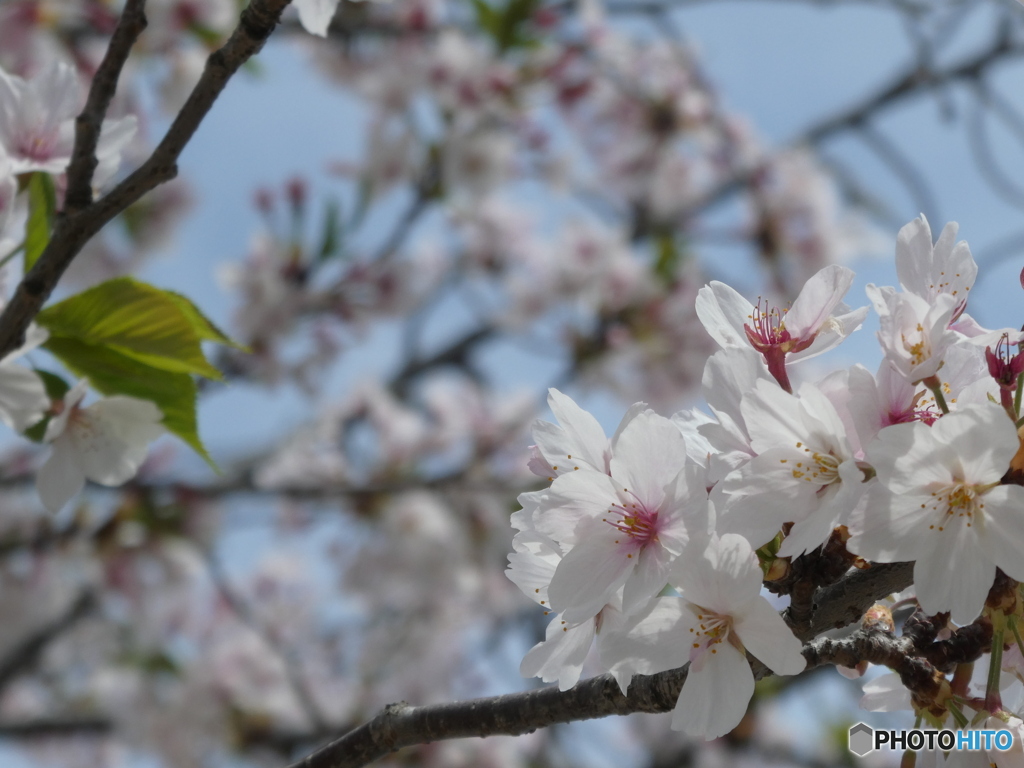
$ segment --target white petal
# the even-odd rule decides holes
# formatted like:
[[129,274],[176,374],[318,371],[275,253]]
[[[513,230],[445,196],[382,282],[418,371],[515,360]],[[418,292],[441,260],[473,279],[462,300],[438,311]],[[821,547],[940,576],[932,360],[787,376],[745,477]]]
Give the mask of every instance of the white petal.
[[635,557],[637,564],[633,572],[625,582],[623,593],[623,610],[628,613],[642,606],[666,586],[670,567],[673,559],[672,555],[656,542],[652,542]]
[[734,616],[733,628],[748,651],[779,675],[797,675],[806,668],[806,661],[801,653],[802,643],[792,632],[778,613],[763,597],[759,597],[740,614]]
[[885,712],[907,710],[912,710],[911,694],[903,684],[898,674],[894,672],[888,672],[864,684],[863,689],[864,694],[860,702],[860,707],[868,711],[880,711]]
[[695,307],[698,317],[711,337],[724,348],[739,346],[750,347],[744,328],[753,313],[753,305],[728,285],[717,281],[713,281],[699,290]]
[[932,552],[916,561],[914,568],[914,582],[917,588],[917,598],[923,610],[929,614],[949,611],[953,621],[960,625],[970,624],[982,612],[989,591],[995,579],[995,566],[988,558],[971,529],[959,524],[954,524],[938,535],[943,538],[934,545]]
[[74,496],[83,489],[86,477],[76,460],[77,453],[68,438],[58,438],[53,444],[51,455],[38,472],[36,482],[37,490],[44,505],[50,512],[57,513]]
[[329,26],[335,14],[339,0],[293,0],[299,15],[300,23],[308,32],[322,37],[326,37]]
[[1024,488],[1012,485],[994,487],[983,496],[984,509],[981,513],[984,517],[977,527],[981,545],[992,562],[1015,580],[1024,581],[1024,516]]
[[851,285],[855,275],[849,268],[837,265],[829,265],[818,272],[807,281],[785,316],[786,329],[797,338],[803,338],[817,332],[836,308]]
[[563,545],[574,545],[578,542],[577,528],[581,520],[588,518],[599,518],[605,516],[610,506],[619,501],[615,483],[609,475],[583,468],[578,471],[570,472],[555,479],[547,493],[541,499],[533,518],[538,530]]
[[569,459],[570,454],[575,459],[579,457],[590,464],[596,471],[605,472],[604,452],[609,442],[601,426],[593,415],[578,406],[573,400],[556,389],[550,388],[548,398],[548,404],[568,438],[565,454],[560,453],[549,456],[545,452],[545,457],[556,466]]
[[[611,598],[632,571],[636,562],[636,557],[626,557],[634,552],[616,538],[627,539],[626,534],[621,534],[609,525],[598,520],[576,546],[567,553],[557,567],[549,587],[549,593],[554,610],[565,612],[565,618],[573,623],[595,615]],[[607,534],[602,528],[608,528]]]
[[754,691],[754,678],[745,656],[729,643],[721,643],[699,671],[690,670],[673,713],[672,728],[700,738],[713,739],[724,735],[734,729],[742,720]]
[[730,614],[743,608],[759,596],[763,575],[756,556],[749,542],[743,536],[729,533],[711,537],[702,558],[680,558],[673,569],[673,584],[680,587],[685,598],[691,602],[720,614]]
[[682,666],[688,662],[690,653],[689,630],[699,623],[687,601],[677,597],[664,597],[654,599],[638,613],[628,618],[623,626],[617,631],[602,635],[600,647],[602,662],[615,676],[625,694],[629,681],[634,674],[653,674]]
[[50,404],[42,381],[38,375],[28,368],[12,363],[0,363],[0,420],[16,431],[21,432],[39,422],[43,417]]
[[163,414],[153,403],[130,397],[116,396],[101,400],[82,410],[69,426],[69,433],[79,454],[79,461],[88,479],[104,485],[116,486],[133,477],[146,456],[149,444],[164,431],[160,423]]
[[650,509],[658,509],[665,497],[665,486],[676,478],[685,463],[686,453],[685,440],[676,426],[668,419],[652,412],[638,414],[623,431],[616,443],[610,464],[612,476],[623,492],[635,498]]
[[545,639],[528,651],[520,666],[520,674],[525,677],[540,677],[546,683],[558,681],[559,689],[564,691],[574,686],[579,679],[584,662],[590,649],[595,632],[595,622],[591,619],[575,626],[567,626],[561,616],[556,616],[547,627]]

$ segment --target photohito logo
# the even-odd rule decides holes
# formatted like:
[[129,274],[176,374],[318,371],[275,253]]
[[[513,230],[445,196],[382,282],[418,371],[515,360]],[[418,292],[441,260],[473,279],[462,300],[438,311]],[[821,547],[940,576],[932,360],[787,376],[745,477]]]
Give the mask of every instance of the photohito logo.
[[848,744],[849,751],[861,757],[887,746],[890,750],[908,750],[916,752],[926,749],[931,750],[939,749],[946,752],[954,750],[971,751],[992,750],[1005,751],[1011,748],[1013,741],[1012,733],[1006,729],[994,730],[974,730],[962,731],[925,729],[901,730],[877,730],[860,721],[849,729]]

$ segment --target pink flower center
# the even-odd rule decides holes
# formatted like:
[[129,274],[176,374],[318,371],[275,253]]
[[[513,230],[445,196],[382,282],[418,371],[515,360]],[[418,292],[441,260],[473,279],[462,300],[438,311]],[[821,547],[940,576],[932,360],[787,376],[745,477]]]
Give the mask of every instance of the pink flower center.
[[765,299],[763,310],[760,296],[752,314],[748,318],[751,322],[743,326],[752,345],[759,351],[763,352],[765,347],[774,347],[781,346],[791,340],[791,335],[785,328],[785,310],[781,310],[777,307],[770,307]]
[[23,158],[39,162],[44,162],[52,158],[55,154],[56,134],[52,133],[30,133],[26,135],[19,136],[15,143],[14,154]]
[[659,529],[658,524],[659,512],[650,510],[640,502],[634,502],[625,504],[615,504],[610,507],[608,514],[615,517],[607,517],[602,520],[617,530],[629,537],[630,543],[641,549],[645,547],[650,543],[657,540]]

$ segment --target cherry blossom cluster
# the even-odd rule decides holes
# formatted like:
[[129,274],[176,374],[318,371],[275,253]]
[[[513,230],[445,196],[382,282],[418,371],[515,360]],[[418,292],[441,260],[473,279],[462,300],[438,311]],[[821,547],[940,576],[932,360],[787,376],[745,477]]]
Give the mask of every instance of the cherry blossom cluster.
[[[761,592],[762,582],[781,579],[793,561],[830,543],[842,545],[860,568],[873,563],[914,562],[912,596],[926,616],[946,615],[952,626],[966,626],[1006,607],[991,608],[990,592],[999,577],[1024,581],[1024,491],[1018,483],[1024,465],[1019,430],[1023,362],[1020,331],[984,329],[965,312],[978,268],[965,241],[956,242],[957,224],[947,224],[935,244],[924,216],[903,227],[895,244],[899,288],[868,285],[884,359],[875,374],[858,364],[813,381],[800,377],[800,363],[834,348],[861,326],[870,308],[851,310],[842,303],[855,275],[843,266],[828,266],[810,278],[789,308],[751,302],[722,282],[711,282],[697,294],[697,312],[708,333],[722,348],[708,360],[702,381],[706,407],[661,417],[642,402],[631,407],[610,439],[592,416],[555,389],[548,400],[558,423],[536,422],[531,469],[551,484],[520,496],[508,576],[552,617],[545,640],[528,652],[520,670],[568,688],[577,682],[594,639],[602,669],[615,675],[625,693],[632,675],[655,673],[689,664],[689,674],[675,710],[673,727],[707,739],[723,735],[739,724],[754,688],[747,652],[777,674],[792,675],[805,669],[800,642]],[[991,696],[987,714],[1008,717]]]
[[[963,286],[943,334],[926,338],[946,363],[914,385],[888,366],[876,376],[856,367],[805,391],[792,364],[842,340],[865,316],[838,306],[849,272],[835,265],[875,236],[839,205],[835,186],[808,149],[775,150],[724,103],[690,42],[632,38],[595,3],[537,5],[506,38],[470,10],[516,4],[409,0],[375,3],[298,0],[268,48],[288,39],[358,105],[365,146],[328,166],[341,203],[319,219],[319,180],[290,182],[283,193],[256,193],[263,224],[243,261],[220,274],[238,303],[231,332],[249,351],[225,350],[215,362],[233,382],[297,386],[316,400],[310,425],[222,477],[198,484],[175,477],[173,447],[163,443],[143,465],[164,415],[150,402],[122,396],[89,400],[86,380],[60,394],[44,386],[46,330],[32,326],[24,347],[0,363],[0,420],[45,445],[5,455],[0,572],[5,648],[55,619],[61,628],[33,669],[0,689],[0,723],[49,723],[53,712],[69,714],[67,732],[25,743],[29,754],[64,765],[121,765],[152,759],[183,768],[222,758],[278,765],[391,701],[425,702],[479,694],[495,687],[494,661],[533,619],[498,567],[508,549],[510,500],[538,478],[551,478],[549,490],[523,496],[510,568],[514,580],[553,619],[522,670],[571,687],[596,639],[602,663],[626,689],[632,676],[691,663],[691,676],[673,725],[704,738],[728,730],[744,712],[754,679],[743,659],[746,650],[782,675],[803,669],[798,643],[759,592],[763,579],[824,542],[860,535],[863,559],[885,561],[871,546],[896,546],[866,513],[902,499],[898,477],[878,466],[903,445],[885,430],[893,420],[953,429],[970,399],[961,390],[984,379],[1004,412],[1018,413],[1014,335],[992,341],[962,313]],[[75,119],[123,4],[104,0],[10,0],[0,5],[0,256],[17,272],[33,173],[50,177],[60,206]],[[101,134],[95,187],[108,187],[147,150],[148,107],[174,114],[212,51],[239,17],[237,0],[148,0],[148,27],[133,49]],[[644,407],[633,408],[612,438],[563,394],[550,396],[559,425],[538,426],[536,453],[527,467],[524,433],[540,398],[499,386],[492,353],[509,344],[565,361],[568,379],[667,409],[704,384],[708,408],[663,418]],[[188,199],[182,184],[154,190],[85,247],[61,285],[83,286],[133,271],[170,230]],[[705,289],[706,242],[750,250],[781,296],[825,267],[787,314],[744,302],[719,283]],[[568,752],[554,731],[525,738],[432,744],[414,758],[424,766],[533,764]],[[338,369],[352,370],[356,347],[402,324],[406,356],[393,376],[364,377],[339,398],[332,390]],[[881,289],[872,295],[909,367],[932,364],[912,319],[918,307]],[[686,743],[646,721],[608,724],[643,751]],[[453,309],[471,319],[466,333],[438,351],[428,330]],[[942,316],[949,301],[926,290],[932,277],[900,274],[905,287]],[[221,573],[217,558],[254,561],[253,534],[273,551],[244,575]],[[90,481],[115,487],[133,478],[119,493],[87,493],[72,515],[54,515]],[[993,503],[989,478],[946,496]],[[859,433],[874,401],[899,408]],[[22,495],[16,478],[35,476],[38,490]],[[999,712],[1020,712],[1006,688]],[[724,217],[703,214],[739,197]],[[764,505],[764,488],[778,486],[778,500]],[[110,730],[93,737],[96,712]],[[978,363],[1000,370],[993,386]],[[930,610],[947,597],[920,596]],[[99,604],[79,612],[82,594]]]

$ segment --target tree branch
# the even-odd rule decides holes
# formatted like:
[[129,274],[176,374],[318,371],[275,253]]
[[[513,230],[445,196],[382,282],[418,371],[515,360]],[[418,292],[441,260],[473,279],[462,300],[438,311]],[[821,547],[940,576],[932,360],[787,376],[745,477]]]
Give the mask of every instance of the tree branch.
[[23,279],[0,317],[0,358],[22,345],[27,327],[49,297],[66,269],[89,240],[107,223],[151,190],[176,176],[178,158],[229,80],[246,61],[258,52],[274,29],[290,0],[253,0],[242,13],[237,27],[226,43],[209,57],[201,77],[162,140],[145,163],[126,178],[104,197],[80,210],[66,208],[59,216],[51,240],[36,263]]
[[145,14],[145,0],[128,0],[112,37],[106,53],[93,78],[85,107],[76,120],[75,140],[71,160],[67,170],[67,189],[64,208],[66,213],[87,208],[92,202],[92,179],[98,163],[96,151],[104,119],[117,88],[122,69],[134,44],[148,24]]
[[49,643],[70,629],[91,610],[95,604],[95,598],[91,591],[84,590],[62,615],[32,632],[22,639],[0,662],[0,690],[7,686],[17,675],[36,662]]

